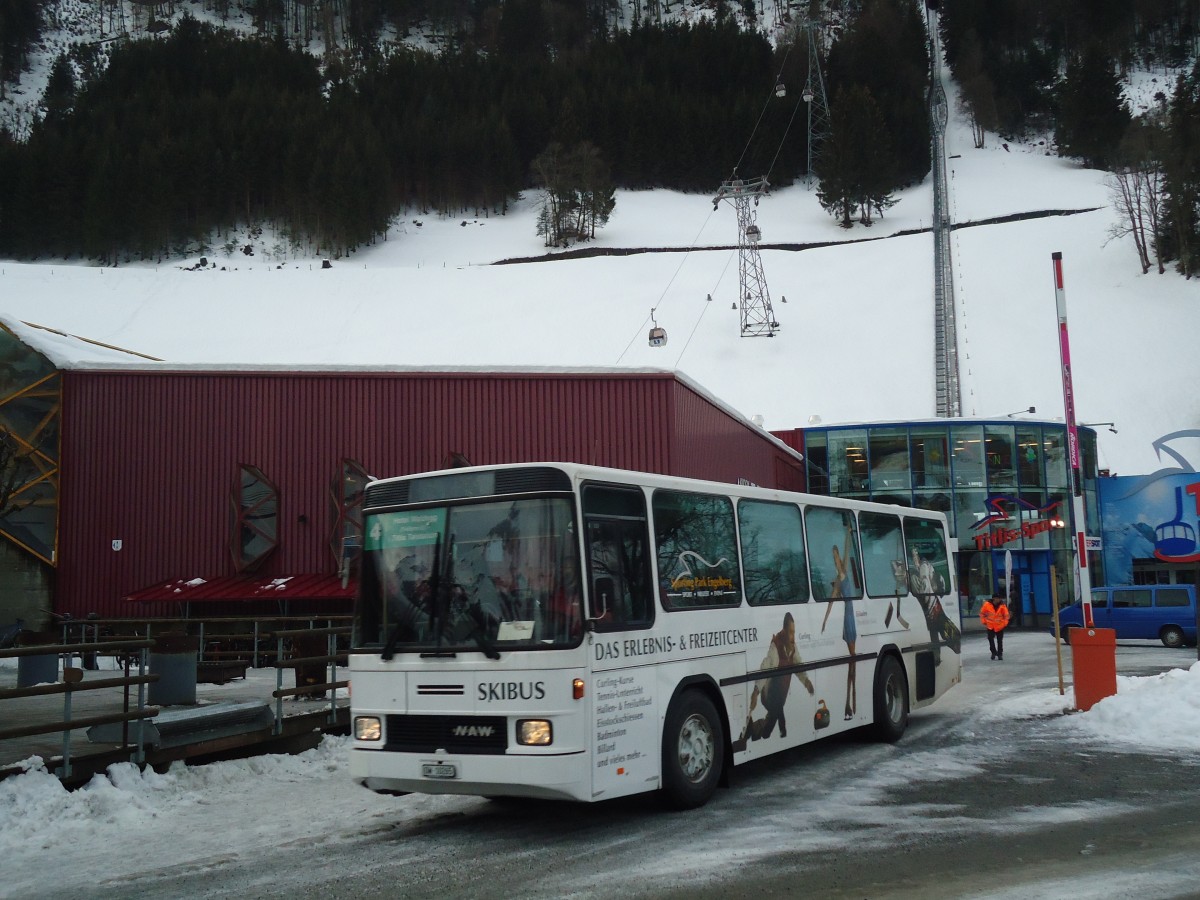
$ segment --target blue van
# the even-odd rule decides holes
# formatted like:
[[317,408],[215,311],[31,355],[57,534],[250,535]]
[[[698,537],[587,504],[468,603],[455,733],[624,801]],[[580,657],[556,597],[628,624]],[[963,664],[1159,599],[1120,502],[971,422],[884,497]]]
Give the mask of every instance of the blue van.
[[[1197,615],[1195,586],[1177,583],[1173,585],[1147,585],[1124,587],[1100,587],[1092,590],[1093,619],[1095,627],[1115,629],[1117,639],[1159,639],[1167,647],[1174,648],[1197,644]],[[1069,642],[1069,628],[1083,626],[1082,605],[1077,603],[1060,609],[1059,620],[1063,640]]]

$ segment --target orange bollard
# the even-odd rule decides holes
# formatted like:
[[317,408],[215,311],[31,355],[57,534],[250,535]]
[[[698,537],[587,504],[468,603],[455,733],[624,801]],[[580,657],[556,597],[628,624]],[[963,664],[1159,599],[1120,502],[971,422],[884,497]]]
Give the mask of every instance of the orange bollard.
[[1099,701],[1117,693],[1115,655],[1115,629],[1074,627],[1070,629],[1069,642],[1071,648],[1075,703],[1078,710],[1086,711]]

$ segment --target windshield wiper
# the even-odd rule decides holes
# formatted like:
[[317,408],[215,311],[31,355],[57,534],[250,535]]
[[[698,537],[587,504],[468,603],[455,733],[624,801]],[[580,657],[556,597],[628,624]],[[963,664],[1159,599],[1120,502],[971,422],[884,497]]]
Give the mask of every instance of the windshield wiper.
[[433,570],[431,578],[431,594],[432,608],[430,625],[434,634],[435,652],[440,652],[442,642],[441,627],[443,604],[448,603],[450,590],[443,590],[443,585],[450,579],[443,577],[449,573],[449,567],[453,557],[454,537],[452,533],[448,538],[446,553],[440,554],[440,534],[435,539]]
[[481,607],[477,604],[470,611],[473,624],[469,634],[476,642],[487,658],[494,660],[500,659],[500,654],[484,630],[485,620]]
[[[440,579],[439,551],[441,535],[435,537],[433,560],[433,570],[429,583],[429,592],[428,601],[432,607],[427,611],[436,632],[438,602],[437,596]],[[406,621],[400,620],[393,628],[381,652],[380,660],[389,661],[393,658],[403,630],[412,625],[412,621]]]
[[406,623],[397,623],[393,628],[386,643],[382,649],[380,658],[384,661],[390,661],[394,657],[396,647],[399,641],[400,634]]
[[[449,573],[455,540],[453,534],[448,538],[446,552],[442,553],[441,538],[439,534],[435,539],[432,569],[428,584],[428,604],[429,625],[434,637],[434,648],[432,652],[422,653],[422,656],[454,656],[453,651],[442,651],[443,623],[451,615],[450,604],[458,586],[450,580]],[[486,621],[481,607],[477,603],[462,610],[457,614],[469,617],[471,626],[468,634],[489,659],[500,660],[500,654],[486,632]],[[404,632],[412,623],[407,621],[400,621],[395,626],[381,652],[381,659],[387,661],[394,657],[396,648]]]

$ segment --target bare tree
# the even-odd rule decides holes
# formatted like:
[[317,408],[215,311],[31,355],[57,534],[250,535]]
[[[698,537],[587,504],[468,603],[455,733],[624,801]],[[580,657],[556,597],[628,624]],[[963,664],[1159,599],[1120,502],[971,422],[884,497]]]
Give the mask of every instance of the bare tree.
[[542,207],[538,215],[537,233],[544,238],[546,247],[567,246],[573,241],[583,241],[595,237],[596,227],[605,225],[615,205],[615,191],[608,168],[598,148],[592,143],[584,141],[567,151],[560,142],[552,142],[532,163],[534,181],[543,191]]
[[568,199],[568,188],[569,180],[567,154],[562,144],[558,142],[552,142],[531,162],[534,183],[543,190],[541,209],[538,218],[537,233],[544,237],[545,247],[559,246],[565,240],[562,232],[565,209]]
[[573,169],[576,177],[575,197],[576,209],[576,233],[579,240],[595,239],[597,225],[605,225],[615,205],[615,190],[609,168],[597,146],[588,141],[584,141],[572,150]]
[[1160,275],[1165,272],[1163,247],[1164,177],[1159,150],[1163,133],[1157,124],[1139,122],[1131,127],[1121,145],[1121,161],[1108,178],[1109,193],[1121,219],[1108,230],[1112,239],[1130,235],[1133,239],[1143,274],[1147,274],[1153,264]]
[[985,146],[986,133],[997,129],[999,120],[995,97],[995,88],[983,65],[982,50],[975,32],[970,29],[965,36],[956,71],[961,87],[960,104],[969,114],[975,148],[980,149]]

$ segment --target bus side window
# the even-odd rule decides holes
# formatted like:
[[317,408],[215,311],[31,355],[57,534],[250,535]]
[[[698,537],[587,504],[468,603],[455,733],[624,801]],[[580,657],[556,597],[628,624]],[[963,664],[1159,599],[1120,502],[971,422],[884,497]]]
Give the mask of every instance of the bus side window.
[[739,606],[743,598],[733,504],[727,495],[663,489],[655,489],[652,503],[658,569],[662,602],[665,609],[672,610]]
[[588,616],[599,630],[649,626],[654,620],[651,585],[648,528],[644,496],[640,490],[606,485],[585,485],[582,492],[587,557],[591,594]]
[[747,601],[754,606],[760,605],[807,602],[809,598],[808,574],[806,565],[803,526],[799,507],[793,504],[753,500],[740,500],[737,507],[744,574],[744,588]]
[[888,597],[907,592],[908,587],[901,519],[898,515],[863,511],[859,517],[862,558],[867,594],[871,597]]
[[863,595],[861,572],[854,514],[848,510],[812,505],[805,508],[804,519],[813,596],[818,600],[855,599]]

